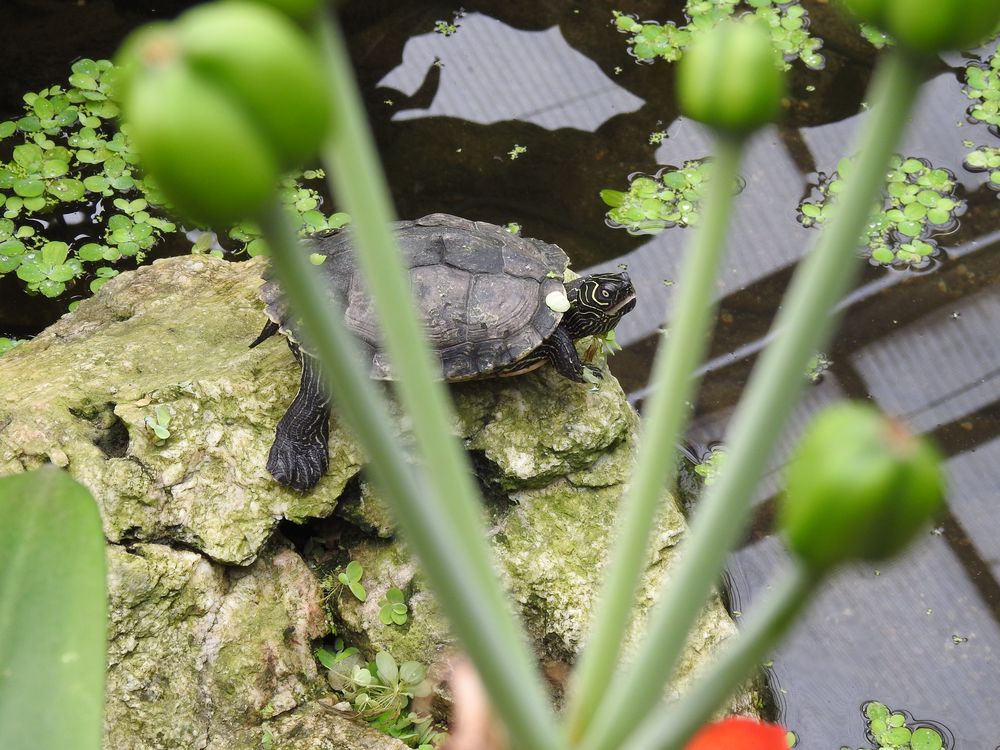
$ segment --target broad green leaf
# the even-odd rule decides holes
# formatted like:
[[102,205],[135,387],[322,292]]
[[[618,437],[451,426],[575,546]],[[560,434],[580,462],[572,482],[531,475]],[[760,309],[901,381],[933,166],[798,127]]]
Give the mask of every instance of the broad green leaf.
[[0,478],[0,748],[41,750],[101,750],[106,638],[105,550],[100,518],[90,493],[61,470],[49,467],[31,472]]

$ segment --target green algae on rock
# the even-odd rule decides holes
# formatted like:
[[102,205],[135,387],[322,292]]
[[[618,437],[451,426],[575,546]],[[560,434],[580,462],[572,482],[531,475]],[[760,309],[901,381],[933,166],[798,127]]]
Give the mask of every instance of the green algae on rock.
[[[265,317],[256,294],[263,260],[232,263],[209,256],[181,256],[121,274],[35,339],[10,350],[0,358],[0,473],[16,473],[48,461],[65,467],[96,496],[109,546],[110,633],[107,750],[170,748],[258,750],[266,736],[275,748],[402,748],[402,744],[342,715],[311,653],[328,629],[319,580],[324,573],[309,541],[320,522],[297,529],[303,549],[289,547],[276,532],[281,519],[301,523],[317,517],[336,527],[328,561],[338,570],[352,558],[361,562],[369,595],[363,604],[346,592],[331,601],[338,627],[371,657],[377,649],[428,664],[431,676],[440,675],[455,643],[407,548],[395,538],[395,527],[361,474],[365,458],[335,422],[331,426],[331,469],[311,494],[284,490],[267,475],[264,465],[274,425],[295,391],[298,366],[281,340],[247,349]],[[491,539],[502,575],[543,663],[564,666],[573,660],[591,613],[607,553],[608,534],[634,460],[637,416],[610,375],[595,386],[575,384],[546,367],[522,377],[458,384],[451,390],[457,405],[456,431],[464,438],[486,495]],[[667,496],[638,611],[646,611],[684,533],[683,518]],[[673,694],[701,660],[710,656],[736,629],[716,598],[705,611]],[[393,586],[405,594],[407,622],[386,627],[378,617],[382,601]],[[159,440],[145,422],[160,407],[170,414],[169,439]],[[744,692],[734,704],[744,709],[758,704],[754,692]],[[406,419],[392,406],[403,430]]]

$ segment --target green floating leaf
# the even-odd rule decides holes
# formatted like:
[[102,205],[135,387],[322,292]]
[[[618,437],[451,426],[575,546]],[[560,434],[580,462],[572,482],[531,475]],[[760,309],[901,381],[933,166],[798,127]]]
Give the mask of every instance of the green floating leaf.
[[97,506],[87,490],[59,469],[48,467],[33,472],[0,478],[0,662],[4,670],[0,686],[0,747],[39,750],[101,750],[106,636],[105,545]]

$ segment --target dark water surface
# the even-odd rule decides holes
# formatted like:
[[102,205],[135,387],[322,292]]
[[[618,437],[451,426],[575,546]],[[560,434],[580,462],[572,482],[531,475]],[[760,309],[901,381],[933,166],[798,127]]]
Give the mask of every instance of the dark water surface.
[[[877,568],[867,566],[843,573],[828,586],[774,658],[773,679],[781,720],[798,733],[804,750],[866,746],[860,704],[873,699],[947,726],[958,749],[985,750],[1000,745],[1000,408],[1000,203],[983,175],[962,169],[968,142],[1000,146],[987,128],[966,122],[960,55],[948,58],[927,86],[900,152],[954,172],[968,206],[953,232],[936,238],[944,252],[922,272],[867,267],[846,301],[840,333],[826,354],[832,364],[796,409],[786,438],[759,492],[755,527],[730,562],[730,597],[735,613],[752,610],[755,597],[785,560],[782,544],[770,534],[777,470],[811,413],[840,397],[869,399],[935,439],[948,457],[950,503],[948,516],[902,560]],[[611,368],[640,407],[659,330],[672,299],[690,229],[675,228],[641,238],[606,226],[600,189],[626,190],[628,175],[709,156],[711,145],[702,128],[677,116],[669,64],[637,65],[610,21],[613,8],[653,20],[681,20],[682,2],[467,2],[460,18],[455,4],[387,1],[346,3],[343,11],[358,72],[400,216],[445,211],[497,223],[519,222],[525,234],[561,244],[579,271],[628,265],[640,295],[640,306],[619,327],[620,352]],[[796,263],[817,235],[796,221],[796,206],[851,148],[875,52],[821,2],[807,2],[815,34],[825,39],[826,70],[815,73],[794,62],[787,120],[754,139],[741,172],[746,186],[740,195],[718,293],[720,316],[688,440],[697,454],[720,439]],[[108,56],[129,27],[150,16],[171,16],[187,3],[150,4],[5,0],[0,28],[0,116],[19,110],[21,93],[64,81],[74,58]],[[0,285],[0,335],[34,333],[62,309]],[[456,22],[458,31],[448,36],[434,31],[437,21]],[[656,130],[668,134],[657,146],[648,142]],[[516,145],[527,149],[514,160],[508,155]]]

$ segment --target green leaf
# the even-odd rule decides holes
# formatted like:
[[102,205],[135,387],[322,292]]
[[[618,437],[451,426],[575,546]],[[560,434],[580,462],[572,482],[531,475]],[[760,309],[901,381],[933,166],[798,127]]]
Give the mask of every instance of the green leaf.
[[4,121],[0,123],[0,140],[8,137],[14,133],[16,129],[16,123],[12,121]]
[[41,256],[44,263],[48,265],[58,265],[64,263],[68,255],[68,244],[58,241],[49,241],[41,249]]
[[50,183],[48,187],[48,192],[63,202],[72,202],[82,199],[86,191],[84,184],[79,180],[71,178],[61,178]]
[[605,189],[600,191],[599,195],[603,202],[610,207],[617,207],[622,205],[625,199],[626,194],[620,191]]
[[353,582],[359,582],[363,574],[363,566],[357,561],[352,559],[345,568],[345,573],[348,579]]
[[375,659],[379,678],[387,685],[392,685],[397,683],[399,679],[399,671],[395,659],[387,652],[382,651],[377,653]]
[[73,267],[67,264],[56,265],[52,270],[47,273],[49,279],[56,282],[66,282],[72,280],[76,275],[75,270]]
[[52,298],[57,298],[65,291],[66,287],[64,283],[47,278],[37,284],[37,290],[47,297]]
[[61,470],[48,467],[33,472],[0,478],[0,662],[5,670],[0,685],[0,747],[39,750],[101,750],[106,636],[105,549],[100,517],[90,493]]
[[367,598],[367,592],[363,585],[358,582],[352,581],[348,583],[348,587],[354,596],[360,601],[364,602]]
[[21,262],[23,263],[17,267],[16,274],[21,280],[30,283],[39,283],[46,279],[46,274],[34,263]]
[[156,418],[159,425],[165,427],[169,426],[171,420],[171,416],[165,405],[158,405],[155,409]]
[[943,740],[940,734],[934,729],[925,727],[921,727],[914,730],[910,739],[911,750],[942,750],[943,746]]
[[38,197],[42,195],[45,189],[45,185],[42,180],[31,178],[23,178],[14,181],[13,188],[16,194],[25,198]]
[[336,655],[324,648],[318,648],[315,653],[317,659],[326,669],[332,669],[336,663]]
[[154,424],[150,426],[157,438],[161,440],[165,440],[169,438],[170,434],[169,430],[165,427],[159,424]]

